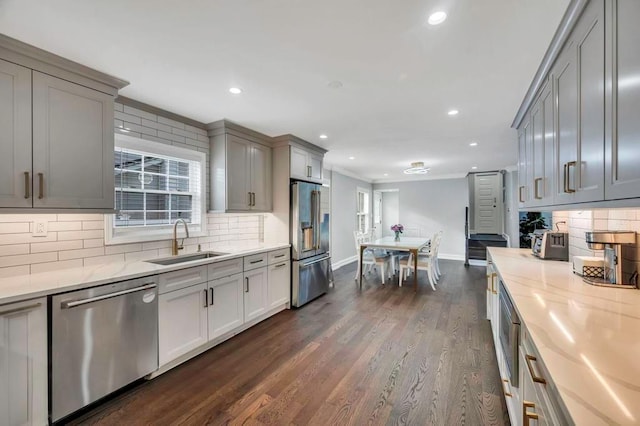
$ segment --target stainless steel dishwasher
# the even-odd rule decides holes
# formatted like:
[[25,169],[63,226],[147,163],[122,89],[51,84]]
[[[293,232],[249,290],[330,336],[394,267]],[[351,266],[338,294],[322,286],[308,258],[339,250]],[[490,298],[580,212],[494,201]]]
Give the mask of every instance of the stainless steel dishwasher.
[[157,277],[147,277],[56,295],[50,297],[51,306],[50,377],[50,399],[51,421],[56,422],[81,408],[154,371],[158,366],[158,336]]

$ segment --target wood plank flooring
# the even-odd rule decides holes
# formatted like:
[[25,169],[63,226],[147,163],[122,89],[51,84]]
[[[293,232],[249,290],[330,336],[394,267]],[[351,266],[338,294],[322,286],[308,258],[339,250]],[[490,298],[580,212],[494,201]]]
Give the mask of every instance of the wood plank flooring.
[[426,282],[426,276],[421,273],[419,291],[414,293],[412,281],[399,288],[396,283],[383,286],[373,273],[363,281],[363,290],[359,291],[354,279],[355,263],[335,271],[335,286],[329,293],[301,309],[282,312],[192,360],[151,381],[143,383],[74,420],[72,424],[117,425],[201,425],[205,424],[290,425],[379,425],[500,425],[509,424],[489,324],[485,319],[485,267],[464,267],[462,262],[440,261],[444,274],[434,293]]

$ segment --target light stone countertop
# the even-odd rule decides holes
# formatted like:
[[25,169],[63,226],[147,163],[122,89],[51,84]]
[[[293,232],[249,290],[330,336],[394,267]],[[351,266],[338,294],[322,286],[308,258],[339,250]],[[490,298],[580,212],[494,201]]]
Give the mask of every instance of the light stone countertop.
[[583,282],[582,278],[573,274],[571,263],[536,259],[528,249],[511,249],[490,247],[489,252],[496,268],[509,293],[520,316],[521,321],[526,327],[575,425],[640,424],[640,291],[591,286]]
[[220,247],[209,251],[228,253],[224,255],[206,259],[185,262],[178,264],[164,266],[142,261],[122,262],[76,268],[64,269],[42,273],[9,277],[0,279],[0,305],[31,299],[53,294],[85,288],[177,270],[192,267],[213,263],[289,247],[288,243],[277,245],[262,245],[254,247]]

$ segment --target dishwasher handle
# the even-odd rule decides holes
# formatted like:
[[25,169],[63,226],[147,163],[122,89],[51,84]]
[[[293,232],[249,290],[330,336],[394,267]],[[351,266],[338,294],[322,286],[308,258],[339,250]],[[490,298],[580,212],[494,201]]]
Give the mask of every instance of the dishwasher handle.
[[84,299],[69,301],[65,301],[61,302],[61,309],[68,309],[87,304],[108,299],[140,291],[152,289],[158,286],[155,284],[147,284],[142,286],[141,286],[116,292]]

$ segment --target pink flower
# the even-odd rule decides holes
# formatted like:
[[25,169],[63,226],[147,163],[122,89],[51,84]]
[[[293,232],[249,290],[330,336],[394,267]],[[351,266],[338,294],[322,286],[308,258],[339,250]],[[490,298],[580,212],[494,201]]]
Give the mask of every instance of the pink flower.
[[401,224],[396,224],[392,226],[390,228],[392,231],[402,233],[404,229],[403,225]]

